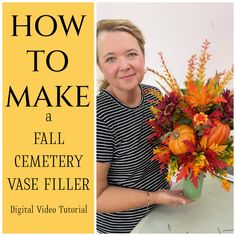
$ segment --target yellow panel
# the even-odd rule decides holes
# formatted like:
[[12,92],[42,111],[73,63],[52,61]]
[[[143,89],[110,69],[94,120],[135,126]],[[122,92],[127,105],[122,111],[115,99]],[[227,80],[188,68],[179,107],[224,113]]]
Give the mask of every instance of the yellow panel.
[[3,229],[4,233],[94,233],[94,227],[94,163],[94,106],[93,102],[94,92],[93,82],[94,74],[94,3],[41,3],[3,3]]

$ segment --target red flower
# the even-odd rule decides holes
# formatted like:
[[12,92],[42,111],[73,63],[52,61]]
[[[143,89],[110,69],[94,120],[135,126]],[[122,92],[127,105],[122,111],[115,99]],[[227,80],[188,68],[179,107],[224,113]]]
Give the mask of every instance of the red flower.
[[224,90],[222,93],[223,98],[228,102],[224,103],[222,101],[221,105],[223,109],[223,112],[225,121],[230,121],[228,120],[233,119],[233,112],[234,114],[233,107],[233,103],[234,97],[233,99],[233,94],[231,94],[230,90],[226,89],[228,90]]
[[171,119],[173,116],[173,115],[177,108],[180,101],[180,99],[178,95],[174,92],[170,92],[169,94],[164,96],[163,98],[155,107],[158,111],[157,115],[156,116],[158,124],[163,125],[163,124],[167,124],[169,127],[171,124]]

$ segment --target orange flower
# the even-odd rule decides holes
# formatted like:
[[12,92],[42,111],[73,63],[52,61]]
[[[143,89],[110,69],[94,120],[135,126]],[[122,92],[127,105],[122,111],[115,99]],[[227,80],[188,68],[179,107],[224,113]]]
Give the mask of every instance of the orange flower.
[[200,125],[203,124],[203,125],[207,123],[208,119],[208,115],[204,114],[206,113],[201,112],[197,114],[193,117],[193,120],[196,125]]

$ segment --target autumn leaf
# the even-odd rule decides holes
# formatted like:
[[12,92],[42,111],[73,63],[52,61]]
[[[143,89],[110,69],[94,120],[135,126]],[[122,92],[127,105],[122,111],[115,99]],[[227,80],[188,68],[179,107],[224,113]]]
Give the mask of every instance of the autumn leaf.
[[197,189],[198,187],[198,185],[199,175],[194,176],[196,175],[192,175],[191,178],[191,180],[193,184]]
[[182,179],[187,179],[187,178],[189,175],[190,174],[189,169],[189,165],[185,165],[181,167],[178,174],[177,175],[177,180],[176,178],[177,182]]
[[222,169],[226,168],[228,165],[222,161],[217,158],[217,154],[213,151],[211,150],[207,150],[205,153],[207,160],[210,166],[214,167],[212,168],[217,168]]
[[209,149],[218,154],[222,153],[225,149],[226,149],[227,145],[220,145],[213,143],[214,144],[210,145]]
[[196,145],[195,145],[191,142],[188,140],[184,140],[182,141],[187,147],[187,152],[191,152],[191,153],[195,151],[196,149]]
[[218,110],[214,110],[210,115],[209,113],[209,118],[215,118],[220,120],[223,116],[223,115],[221,111],[217,109]]
[[192,119],[196,113],[194,110],[189,107],[185,107],[182,109],[185,114],[190,118]]

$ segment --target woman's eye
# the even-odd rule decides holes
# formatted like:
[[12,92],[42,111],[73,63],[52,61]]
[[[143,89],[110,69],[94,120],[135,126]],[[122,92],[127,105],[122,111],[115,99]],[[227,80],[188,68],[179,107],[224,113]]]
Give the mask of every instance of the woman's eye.
[[128,56],[129,57],[133,57],[137,56],[137,53],[131,52],[133,53],[129,53]]
[[114,57],[109,57],[104,61],[107,62],[113,62],[117,59]]

